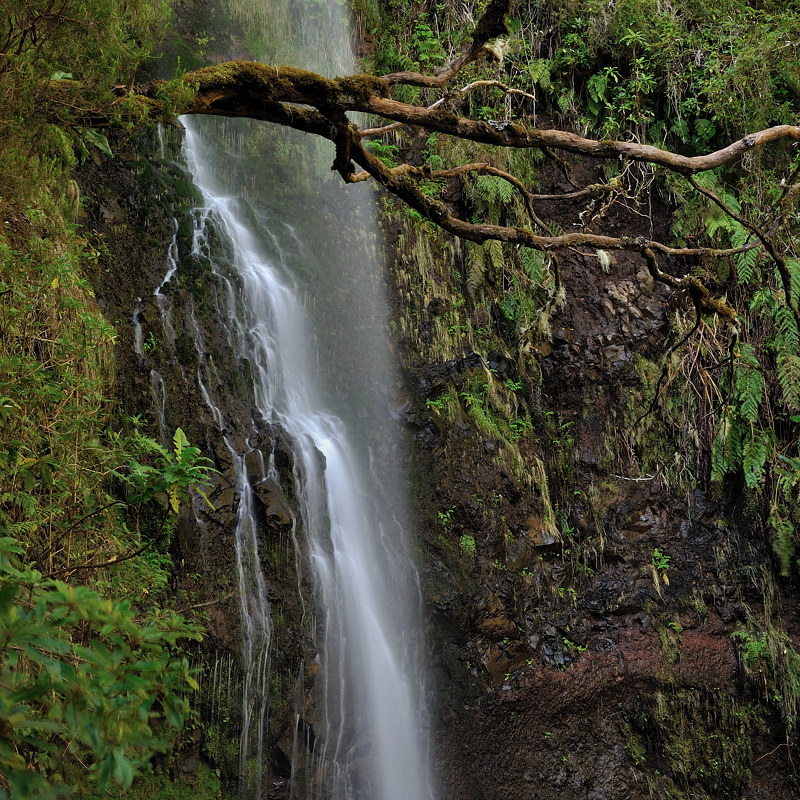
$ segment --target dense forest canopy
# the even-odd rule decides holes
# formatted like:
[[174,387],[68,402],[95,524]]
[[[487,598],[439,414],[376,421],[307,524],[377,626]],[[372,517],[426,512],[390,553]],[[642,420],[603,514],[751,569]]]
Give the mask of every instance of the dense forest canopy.
[[[678,375],[694,388],[689,402],[714,421],[707,472],[691,479],[719,493],[733,480],[750,496],[786,579],[797,579],[796,529],[800,522],[800,265],[795,204],[800,187],[797,114],[800,97],[800,11],[795,3],[679,0],[670,4],[646,0],[440,4],[356,1],[352,6],[364,41],[364,74],[330,79],[295,68],[238,61],[190,71],[168,82],[147,81],[148,61],[167,30],[170,9],[156,0],[0,0],[0,383],[0,795],[49,797],[87,768],[102,787],[113,778],[125,786],[156,749],[167,748],[189,712],[187,694],[195,681],[174,643],[200,630],[168,611],[168,538],[178,506],[209,477],[208,465],[179,431],[169,449],[148,438],[112,404],[114,331],[97,308],[89,281],[103,257],[102,244],[80,226],[81,193],[75,170],[88,159],[112,157],[111,131],[136,132],[182,113],[248,116],[312,133],[335,142],[335,169],[347,183],[373,178],[402,201],[419,224],[427,220],[465,240],[468,292],[517,295],[541,311],[571,300],[560,280],[559,258],[581,256],[589,269],[603,270],[614,251],[631,252],[654,280],[685,294],[690,321],[665,344],[660,374],[651,387],[647,413],[677,427],[662,401]],[[629,237],[607,225],[618,207],[647,216],[655,198],[673,215],[667,238]],[[560,194],[536,189],[540,164],[562,169],[567,187]],[[559,202],[582,202],[580,230],[563,231],[557,224]],[[575,158],[591,159],[597,180],[572,185]],[[689,367],[677,360],[695,337],[703,339]],[[682,447],[695,448],[696,433],[682,417]],[[498,303],[505,325],[522,327],[508,304]],[[346,117],[350,110],[370,114],[365,128]],[[310,1],[297,7],[311,21],[319,10]],[[628,432],[634,450],[648,421]],[[788,697],[776,701],[787,718],[793,710]],[[110,680],[121,686],[114,698],[103,695]]]

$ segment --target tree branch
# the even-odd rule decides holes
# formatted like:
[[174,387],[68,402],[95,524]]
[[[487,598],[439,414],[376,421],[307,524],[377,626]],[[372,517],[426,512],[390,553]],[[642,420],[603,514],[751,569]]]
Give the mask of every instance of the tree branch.
[[[406,72],[381,76],[356,75],[331,79],[299,68],[235,61],[194,71],[183,76],[183,84],[193,89],[192,96],[172,101],[179,113],[244,117],[272,122],[332,140],[336,150],[333,167],[347,184],[372,178],[417,212],[454,236],[478,243],[495,240],[550,252],[566,248],[590,247],[605,250],[624,250],[641,254],[653,279],[677,289],[688,291],[697,309],[717,314],[733,325],[737,315],[727,303],[714,297],[696,276],[671,276],[657,266],[655,253],[672,256],[729,256],[762,246],[776,262],[786,289],[789,274],[785,258],[776,250],[773,239],[693,181],[691,175],[732,163],[747,152],[781,140],[800,140],[800,126],[780,125],[753,133],[710,154],[687,156],[638,142],[589,139],[567,131],[530,127],[520,122],[475,120],[459,116],[447,108],[447,95],[425,108],[393,99],[392,88],[400,84],[444,88],[462,68],[486,54],[486,43],[506,31],[506,20],[511,0],[492,0],[467,49],[435,77]],[[759,240],[735,249],[677,248],[641,238],[606,236],[585,231],[554,235],[537,214],[534,205],[539,200],[573,200],[597,194],[619,195],[622,189],[612,184],[597,184],[558,196],[532,193],[518,178],[488,163],[476,163],[435,171],[406,164],[391,169],[364,147],[364,137],[384,133],[404,124],[474,142],[506,148],[539,149],[601,159],[633,161],[664,167],[688,178],[694,188],[718,204],[727,215],[752,231]],[[474,223],[458,218],[446,204],[422,192],[422,180],[461,176],[473,172],[495,175],[509,182],[522,196],[527,215],[540,234],[526,227]],[[370,113],[388,122],[383,126],[361,129],[347,118],[349,112]],[[166,86],[155,84],[142,92],[154,107],[169,108],[169,100],[158,99]],[[506,92],[519,92],[497,81],[475,81],[458,90],[464,93],[480,85],[499,87]],[[795,195],[787,190],[783,197],[781,219],[785,219]]]

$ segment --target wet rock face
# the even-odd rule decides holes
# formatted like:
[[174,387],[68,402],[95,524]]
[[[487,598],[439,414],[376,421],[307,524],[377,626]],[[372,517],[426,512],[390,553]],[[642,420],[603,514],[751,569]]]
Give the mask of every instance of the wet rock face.
[[[270,695],[271,740],[267,743],[269,779],[265,781],[277,798],[288,793],[284,746],[294,731],[294,679],[310,646],[304,639],[293,536],[301,537],[292,512],[293,456],[285,432],[267,424],[255,414],[249,366],[231,357],[231,337],[217,282],[206,259],[183,259],[181,269],[162,290],[171,310],[172,332],[167,330],[154,292],[164,279],[166,255],[178,225],[176,246],[183,257],[190,250],[191,230],[187,215],[197,200],[184,172],[167,159],[152,159],[155,142],[146,140],[113,147],[124,158],[87,164],[82,184],[87,226],[101,235],[105,244],[105,261],[95,277],[95,290],[106,315],[118,331],[117,365],[119,402],[125,416],[138,415],[154,438],[171,437],[175,427],[182,427],[192,444],[200,446],[219,472],[207,493],[211,506],[201,502],[180,516],[170,549],[176,571],[171,589],[175,607],[204,623],[207,636],[192,661],[201,669],[202,694],[197,710],[204,727],[177,758],[176,774],[191,774],[199,757],[212,764],[234,787],[238,779],[243,664],[235,536],[241,498],[227,437],[245,458],[253,492],[258,541],[274,614],[272,666],[276,676]],[[200,376],[218,407],[215,415],[199,387]],[[280,480],[264,477],[271,454]],[[158,397],[154,396],[154,373],[160,377]],[[141,326],[137,353],[136,323]],[[197,330],[201,331],[202,348],[198,348]]]
[[[768,554],[747,544],[748,532],[719,524],[720,507],[699,494],[688,503],[657,490],[622,484],[607,513],[605,553],[571,591],[559,592],[564,567],[561,553],[536,547],[543,559],[520,570],[513,543],[505,570],[483,564],[478,578],[458,580],[464,591],[443,598],[441,574],[437,571],[435,601],[441,612],[431,618],[438,643],[439,724],[436,729],[437,763],[446,796],[463,798],[558,797],[623,799],[649,797],[654,785],[666,793],[688,784],[697,797],[728,797],[728,790],[759,789],[758,777],[728,779],[711,764],[720,754],[708,744],[723,741],[727,757],[746,762],[749,776],[756,758],[772,759],[781,735],[763,737],[761,723],[754,720],[741,740],[734,720],[765,718],[769,711],[751,712],[758,699],[747,686],[731,635],[746,613],[741,601],[747,569],[757,569]],[[692,772],[675,754],[679,744],[710,762]],[[655,550],[671,554],[668,568],[659,568],[652,557]],[[789,780],[771,789],[777,798],[793,796]]]
[[[408,355],[410,396],[401,416],[409,426],[418,476],[417,499],[436,688],[434,751],[443,796],[460,800],[506,800],[510,797],[622,800],[653,798],[793,797],[796,792],[783,745],[785,728],[743,667],[741,653],[731,635],[763,601],[752,575],[774,571],[771,547],[735,487],[718,499],[687,483],[679,489],[666,476],[676,446],[665,437],[632,436],[628,427],[646,412],[675,313],[686,309],[684,299],[653,283],[636,259],[617,254],[606,273],[581,256],[565,256],[560,263],[568,301],[550,320],[551,336],[534,347],[535,369],[521,370],[524,358],[516,353],[453,353],[452,359],[424,362],[434,318],[453,306],[451,297],[435,298],[419,316],[419,349]],[[462,416],[447,421],[432,409],[440,397],[459,394],[488,362],[502,379],[529,381],[538,369],[539,385],[527,396],[535,433],[519,445],[527,467],[522,473],[504,456],[501,441],[479,429],[462,403]],[[535,467],[537,457],[544,466],[550,495],[545,498]],[[705,455],[698,445],[698,464],[689,465],[702,482]],[[786,628],[798,631],[792,616],[784,613]],[[662,450],[648,454],[637,441]],[[633,236],[639,222],[626,220]]]

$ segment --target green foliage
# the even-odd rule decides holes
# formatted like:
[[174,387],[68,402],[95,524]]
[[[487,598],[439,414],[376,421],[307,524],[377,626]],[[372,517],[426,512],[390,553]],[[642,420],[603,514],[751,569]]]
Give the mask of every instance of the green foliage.
[[791,735],[796,730],[800,711],[800,654],[787,634],[771,624],[758,624],[751,618],[745,627],[731,634],[740,652],[743,664],[754,687],[764,695],[764,699],[779,711]]
[[444,47],[423,15],[416,19],[411,39],[412,48],[420,65],[429,67],[443,63],[446,55]]
[[754,741],[767,730],[763,710],[759,704],[732,696],[723,689],[665,689],[637,699],[637,707],[621,727],[626,739],[626,746],[632,758],[640,763],[654,759],[658,762],[659,797],[686,797],[685,786],[693,786],[689,797],[743,797],[750,783],[754,752]]
[[[796,70],[788,65],[795,63],[800,14],[793,6],[778,8],[755,7],[746,0],[725,0],[710,9],[688,0],[665,4],[650,0],[616,3],[611,7],[593,0],[564,3],[545,0],[529,22],[526,18],[512,42],[512,62],[538,84],[556,109],[606,136],[618,136],[629,130],[655,143],[666,136],[678,144],[704,149],[719,135],[736,136],[777,123],[790,122],[800,86]],[[524,47],[536,29],[554,31],[539,52],[526,53]]]
[[766,635],[763,631],[756,637],[750,632],[743,630],[738,630],[731,634],[731,637],[739,644],[743,661],[746,668],[752,671],[761,661],[765,657],[767,650],[766,639]]
[[[125,437],[112,429],[104,389],[110,382],[110,349],[116,333],[94,309],[91,292],[80,270],[86,247],[66,232],[48,228],[46,219],[29,214],[49,237],[29,237],[24,250],[0,242],[0,329],[0,521],[7,535],[0,547],[0,758],[11,797],[53,797],[83,763],[101,787],[113,779],[125,786],[151,753],[167,747],[171,738],[168,728],[179,729],[187,712],[185,693],[193,684],[185,659],[172,651],[180,637],[197,638],[198,631],[166,611],[134,609],[125,596],[134,589],[144,605],[150,591],[164,585],[170,562],[161,552],[141,545],[142,528],[127,530],[122,500],[113,494],[115,475],[131,488],[130,502],[145,502],[161,493],[173,511],[193,484],[207,477],[207,466],[178,430],[171,453],[140,433]],[[41,577],[43,571],[57,577],[87,563],[94,569],[125,556],[113,575],[93,571],[94,589]]]
[[459,537],[459,546],[462,552],[470,561],[474,561],[476,557],[476,543],[473,535],[465,533]]
[[665,572],[668,568],[671,560],[670,556],[665,554],[659,549],[655,547],[651,559],[651,563],[656,570],[660,572]]
[[[790,147],[776,144],[767,156],[756,149],[734,165],[695,176],[698,190],[680,175],[638,171],[624,164],[604,178],[623,188],[631,210],[655,188],[672,209],[672,245],[745,250],[719,259],[698,259],[684,265],[735,307],[741,317],[727,329],[708,315],[701,321],[684,364],[681,351],[672,355],[668,373],[680,376],[662,396],[663,420],[642,420],[637,435],[653,470],[686,488],[700,480],[718,494],[735,485],[770,513],[768,522],[784,571],[794,570],[794,534],[800,521],[796,472],[780,463],[779,454],[795,457],[800,403],[800,261],[793,239],[799,233],[794,205],[797,159]],[[720,2],[621,0],[610,4],[597,0],[544,0],[516,9],[502,61],[469,65],[462,82],[498,79],[535,94],[536,98],[502,97],[490,88],[476,86],[466,97],[447,97],[454,112],[480,119],[521,119],[535,126],[540,112],[581,133],[654,144],[692,155],[776,123],[793,123],[800,94],[800,10],[795,5],[729,0]],[[549,337],[549,319],[563,297],[556,259],[537,250],[465,243],[457,287],[468,298],[467,311],[435,320],[417,355],[423,360],[451,358],[454,343],[468,342],[478,352],[510,352],[521,362]],[[447,53],[459,52],[469,26],[460,8],[442,3],[428,16],[410,16],[404,2],[389,0],[381,5],[382,30],[376,30],[378,72],[432,66],[432,39]],[[462,409],[485,434],[511,445],[527,433],[530,418],[496,387],[459,386]],[[530,225],[513,185],[494,175],[472,174],[463,179],[463,198],[474,223]],[[421,157],[437,169],[465,162],[490,163],[520,176],[533,191],[537,184],[535,153],[507,153],[501,149],[450,143],[426,148]],[[438,255],[429,249],[421,280],[404,284],[405,298],[423,297],[405,324],[405,335],[413,339],[432,299],[452,296],[450,275],[428,280]],[[753,230],[771,231],[780,214],[790,223],[788,235],[774,240],[778,268]],[[429,106],[440,95],[415,88],[414,100]],[[491,318],[492,345],[473,334]],[[663,457],[664,431],[674,438],[676,453]],[[601,268],[610,269],[611,262],[597,253]]]
[[[218,800],[222,797],[220,780],[217,774],[207,766],[201,763],[193,780],[176,780],[166,771],[158,771],[148,774],[138,774],[123,796],[128,800]],[[89,792],[86,787],[81,787],[76,794],[78,800],[103,800],[108,797],[108,793]]]
[[125,469],[111,471],[126,486],[128,503],[143,504],[160,495],[165,496],[172,512],[177,514],[181,504],[187,501],[190,490],[197,492],[213,510],[210,502],[200,487],[210,482],[210,475],[217,472],[211,465],[211,461],[201,455],[199,448],[190,445],[183,431],[178,427],[173,438],[173,450],[169,451],[152,439],[137,432],[131,439],[136,449],[146,455],[154,456],[154,464],[145,464],[133,459],[129,461]]
[[376,139],[366,142],[366,148],[374,155],[382,161],[388,167],[393,168],[399,165],[399,152],[396,145],[387,144]]
[[63,796],[72,782],[104,791],[112,782],[125,787],[151,754],[169,748],[188,714],[188,695],[196,686],[180,648],[183,638],[198,639],[199,631],[159,605],[173,567],[164,546],[175,511],[209,475],[209,465],[179,432],[168,450],[137,431],[126,435],[107,394],[114,380],[112,350],[117,335],[100,313],[87,277],[97,270],[98,253],[74,223],[80,214],[80,189],[69,173],[79,160],[113,155],[104,131],[86,127],[84,102],[112,121],[131,115],[127,100],[112,93],[115,84],[130,84],[165,23],[167,9],[161,0],[33,2],[12,1],[4,5],[4,27],[0,34],[0,265],[0,528],[5,536],[0,542],[0,795],[23,799]]
[[782,575],[788,576],[791,570],[792,562],[796,547],[796,530],[795,525],[798,519],[797,499],[800,486],[800,459],[791,458],[779,453],[780,458],[787,464],[789,468],[776,469],[778,499],[772,503],[767,520],[768,525],[773,535],[773,548],[779,559]]
[[118,85],[130,85],[142,60],[148,57],[165,28],[168,12],[165,0],[129,0],[123,4],[99,0],[67,0],[55,4],[47,0],[6,0],[3,5],[4,28],[0,32],[0,139],[4,144],[0,157],[0,206],[35,204],[43,198],[42,187],[64,176],[78,156],[88,156],[87,144],[110,156],[111,152],[103,132],[86,127],[85,112],[120,119],[134,110],[134,100],[116,97],[112,89]]
[[450,509],[440,510],[437,514],[438,519],[441,525],[447,530],[450,526],[452,521],[452,517],[455,509],[451,507]]
[[484,282],[486,265],[485,256],[486,252],[484,247],[468,242],[465,246],[465,257],[466,285],[468,293],[472,299],[476,297]]
[[166,612],[141,622],[128,603],[114,603],[87,587],[42,579],[40,572],[21,566],[22,547],[11,537],[0,539],[0,699],[0,764],[10,798],[48,798],[58,796],[66,773],[80,764],[103,791],[111,779],[126,787],[152,753],[167,748],[170,738],[157,724],[164,717],[171,728],[179,731],[189,713],[187,691],[198,688],[185,658],[172,654],[172,646],[184,637],[199,639],[199,629]]
[[7,533],[25,539],[31,559],[47,572],[54,564],[44,553],[64,533],[67,539],[74,519],[110,503],[101,475],[107,474],[111,452],[101,441],[107,421],[103,391],[115,332],[94,309],[89,287],[78,269],[82,255],[78,244],[53,232],[55,238],[31,236],[24,250],[0,243],[0,391],[6,398],[6,410],[0,423],[0,522]]
[[[131,503],[142,504],[161,493],[174,512],[192,485],[201,486],[209,474],[206,462],[178,430],[171,453],[138,431],[127,437],[111,429],[105,389],[110,380],[110,352],[116,333],[93,307],[92,293],[81,273],[82,262],[89,262],[84,244],[42,224],[42,233],[52,232],[55,238],[31,236],[24,250],[0,243],[0,392],[3,398],[0,420],[0,521],[6,533],[26,542],[25,562],[48,574],[61,574],[82,563],[103,563],[132,548],[146,531],[138,523],[135,531],[127,531],[119,497],[114,495],[113,477],[123,480]],[[139,570],[141,562],[127,566]]]

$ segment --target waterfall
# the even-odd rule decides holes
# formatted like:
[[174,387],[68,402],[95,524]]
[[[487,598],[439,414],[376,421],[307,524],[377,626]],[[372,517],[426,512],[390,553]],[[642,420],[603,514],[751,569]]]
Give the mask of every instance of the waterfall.
[[[318,796],[338,800],[428,800],[432,797],[427,766],[422,699],[420,592],[411,558],[401,449],[389,412],[394,379],[384,332],[386,318],[370,193],[365,187],[322,187],[323,175],[315,170],[311,180],[319,180],[321,201],[311,213],[327,218],[302,218],[302,204],[271,200],[273,193],[307,179],[306,171],[319,155],[306,155],[280,185],[261,185],[258,164],[247,161],[252,129],[246,121],[183,118],[186,129],[184,156],[204,204],[195,212],[195,254],[214,259],[206,246],[208,225],[227,242],[228,264],[214,266],[235,356],[251,368],[255,406],[253,419],[235,421],[238,429],[256,429],[256,419],[281,432],[293,450],[298,582],[311,575],[314,595],[306,613],[315,648],[313,714],[309,721],[298,706],[291,795],[299,800]],[[236,475],[239,502],[236,541],[245,666],[240,799],[263,797],[262,779],[268,706],[269,650],[281,644],[270,640],[268,577],[262,574],[252,502],[252,484],[277,477],[272,458],[259,461],[237,451],[226,431],[225,440]],[[285,152],[310,152],[309,138],[272,130]],[[222,429],[220,409],[200,374],[201,393]],[[340,53],[334,60],[339,70],[352,68]],[[330,15],[341,25],[340,6],[331,6]],[[339,30],[332,39],[347,42]]]

